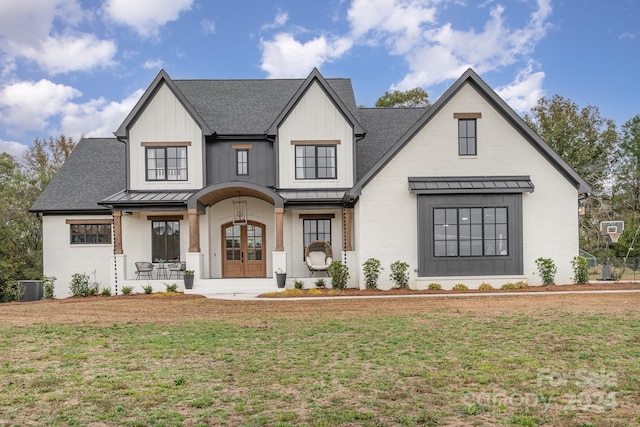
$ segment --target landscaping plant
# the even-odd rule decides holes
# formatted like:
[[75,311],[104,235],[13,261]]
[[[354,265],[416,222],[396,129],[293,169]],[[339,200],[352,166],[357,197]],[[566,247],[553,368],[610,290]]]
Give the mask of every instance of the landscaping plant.
[[132,292],[133,291],[133,287],[129,286],[123,286],[121,290],[123,295],[130,295]]
[[367,289],[377,289],[378,280],[380,273],[382,269],[380,261],[374,258],[368,258],[363,265],[363,271],[365,278],[365,285]]
[[329,274],[332,280],[332,287],[335,289],[339,289],[341,290],[345,288],[350,275],[348,266],[344,264],[340,261],[336,260],[331,263],[328,269]]
[[390,275],[390,279],[393,280],[398,288],[408,288],[409,276],[408,268],[409,264],[398,260],[391,264],[390,267],[391,272]]
[[584,284],[588,282],[589,276],[589,270],[588,263],[586,258],[582,256],[575,256],[571,262],[573,268],[574,276],[574,282],[577,284]]
[[555,284],[555,276],[557,269],[553,260],[549,258],[540,257],[535,261],[544,286],[551,285]]
[[90,296],[98,294],[99,286],[96,282],[90,283],[90,278],[88,274],[80,273],[76,273],[72,275],[72,280],[70,286],[71,295],[75,297],[83,297]]
[[42,277],[43,289],[43,299],[53,299],[54,297],[55,285],[56,277],[52,276],[44,276]]

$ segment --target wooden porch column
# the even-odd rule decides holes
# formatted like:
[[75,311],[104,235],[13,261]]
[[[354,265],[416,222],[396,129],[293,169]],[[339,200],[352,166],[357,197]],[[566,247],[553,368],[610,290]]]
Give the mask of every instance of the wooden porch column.
[[345,251],[353,251],[352,238],[352,234],[351,230],[352,228],[353,208],[343,208],[343,230],[344,228],[343,237],[344,241],[343,242],[343,247]]
[[194,208],[195,209],[188,209],[189,221],[189,253],[199,253],[201,249],[200,248],[200,243],[199,220],[199,215],[198,210]]
[[284,252],[283,239],[283,218],[284,208],[275,208],[276,230],[276,246],[275,250],[278,252]]
[[114,210],[112,214],[113,218],[114,228],[114,254],[118,255],[119,254],[123,254],[122,239],[122,211],[118,210]]

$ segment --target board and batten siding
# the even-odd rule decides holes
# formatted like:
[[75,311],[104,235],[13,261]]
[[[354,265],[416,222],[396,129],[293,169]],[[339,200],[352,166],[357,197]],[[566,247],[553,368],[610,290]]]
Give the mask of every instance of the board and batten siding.
[[[136,190],[193,189],[199,189],[203,187],[203,137],[201,129],[181,103],[164,83],[156,92],[132,126],[129,132],[129,147],[130,188]],[[153,143],[156,142],[189,142],[187,149],[188,181],[145,181],[145,148],[141,143]]]
[[[397,259],[409,263],[414,286],[425,287],[432,281],[452,285],[459,282],[477,286],[485,277],[431,277],[417,278],[418,258],[418,196],[410,193],[408,187],[408,177],[491,176],[529,175],[535,186],[534,193],[522,193],[523,277],[531,284],[540,284],[534,259],[541,257],[552,258],[557,266],[556,283],[571,283],[572,271],[570,262],[579,250],[577,202],[578,190],[470,85],[466,84],[397,154],[362,190],[355,219],[360,264],[370,257],[379,259],[385,269]],[[477,122],[477,156],[458,156],[458,128],[454,113],[470,113],[482,113]],[[391,282],[382,274],[381,287],[392,287]],[[499,285],[500,275],[487,281],[493,285]]]
[[[278,138],[279,188],[344,188],[353,186],[353,128],[323,90],[318,83],[314,83],[309,88],[278,129]],[[336,148],[337,162],[336,179],[295,180],[295,147],[291,141],[315,141],[339,140]]]

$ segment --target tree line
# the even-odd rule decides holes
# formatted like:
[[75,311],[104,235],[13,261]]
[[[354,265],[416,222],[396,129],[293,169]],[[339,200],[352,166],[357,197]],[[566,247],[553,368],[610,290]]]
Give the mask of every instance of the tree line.
[[[614,256],[639,256],[638,250],[630,249],[632,240],[640,224],[640,113],[623,124],[619,132],[613,121],[602,117],[597,107],[590,105],[581,108],[569,99],[556,95],[550,98],[541,98],[533,108],[523,116],[524,121],[547,142],[563,159],[592,185],[594,191],[584,200],[585,214],[580,217],[580,248],[601,258],[606,250],[606,237],[600,233],[600,222],[606,220],[624,220],[626,229],[618,244],[611,247]],[[20,279],[39,279],[42,274],[42,219],[28,210],[66,160],[77,143],[71,138],[63,135],[57,138],[36,139],[22,160],[5,153],[0,154],[0,299],[4,298],[1,291],[8,282]],[[428,94],[419,87],[406,91],[387,92],[376,101],[377,108],[430,107]]]

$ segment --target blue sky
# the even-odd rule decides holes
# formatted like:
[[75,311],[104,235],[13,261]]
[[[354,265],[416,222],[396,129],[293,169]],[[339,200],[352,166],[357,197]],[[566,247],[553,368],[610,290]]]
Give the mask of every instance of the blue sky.
[[63,134],[74,136],[111,136],[161,67],[174,79],[305,78],[315,66],[327,77],[351,77],[358,104],[370,106],[387,90],[423,87],[434,101],[470,66],[519,113],[527,112],[540,97],[558,94],[584,107],[589,104],[599,107],[602,117],[613,119],[619,126],[640,112],[640,1],[630,0],[309,0],[244,0],[224,1],[202,0],[0,0],[0,150],[20,157],[35,139]]

